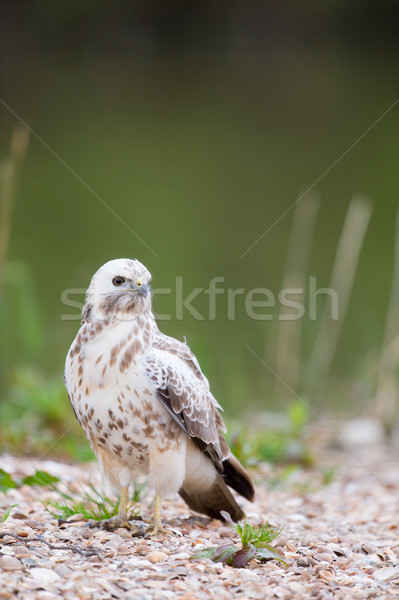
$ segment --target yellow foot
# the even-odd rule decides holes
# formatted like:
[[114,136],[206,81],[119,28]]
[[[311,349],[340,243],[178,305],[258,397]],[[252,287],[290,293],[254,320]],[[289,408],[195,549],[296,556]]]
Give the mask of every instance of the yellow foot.
[[168,535],[169,532],[163,528],[161,523],[155,523],[153,522],[146,528],[145,537],[151,537],[163,536]]
[[89,521],[89,528],[98,528],[113,532],[117,529],[122,528],[132,531],[132,536],[140,535],[144,536],[146,531],[146,526],[143,522],[139,521],[128,521],[128,519],[117,516],[112,517],[112,518],[100,521]]

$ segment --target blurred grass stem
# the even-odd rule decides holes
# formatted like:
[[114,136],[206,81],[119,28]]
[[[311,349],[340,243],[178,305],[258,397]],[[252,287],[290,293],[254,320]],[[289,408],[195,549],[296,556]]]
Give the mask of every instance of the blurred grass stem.
[[[314,234],[314,230],[319,206],[319,198],[314,195],[309,195],[296,205],[294,214],[287,256],[285,271],[282,283],[282,289],[302,290],[304,292],[306,285],[305,281]],[[289,309],[282,307],[281,311],[286,317],[278,320],[278,328],[276,350],[276,372],[283,374],[285,379],[292,389],[298,392],[298,384],[301,361],[301,343],[303,323],[302,319],[289,320]],[[274,395],[277,396],[281,386],[276,379]]]
[[333,321],[328,304],[324,310],[308,366],[310,377],[319,380],[328,375],[333,360],[335,355],[347,311],[361,250],[371,215],[372,211],[372,203],[366,198],[359,195],[351,200],[338,244],[330,284],[330,288],[338,294],[338,319]]
[[397,401],[397,378],[396,373],[399,360],[399,208],[396,219],[394,262],[391,291],[387,313],[379,365],[375,409],[376,415],[383,423],[388,431],[393,424]]
[[0,297],[1,297],[4,281],[5,264],[6,260],[10,237],[12,224],[12,213],[14,205],[22,168],[27,153],[29,141],[29,130],[25,127],[18,123],[15,126],[11,137],[9,157],[0,162]]

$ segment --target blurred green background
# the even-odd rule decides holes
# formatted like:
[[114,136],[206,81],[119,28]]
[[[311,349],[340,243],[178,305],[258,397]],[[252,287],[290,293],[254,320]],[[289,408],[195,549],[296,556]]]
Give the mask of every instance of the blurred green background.
[[[34,0],[4,3],[0,29],[1,68],[0,147],[4,167],[19,115],[34,131],[12,195],[12,219],[1,235],[9,235],[0,302],[1,344],[0,385],[1,451],[42,452],[74,422],[62,381],[64,358],[79,326],[79,320],[62,320],[60,315],[79,312],[62,305],[61,294],[66,288],[86,288],[96,268],[113,257],[136,257],[152,271],[154,288],[172,287],[172,293],[155,298],[156,311],[173,317],[159,325],[164,332],[181,339],[186,335],[228,416],[238,416],[244,411],[286,410],[296,397],[246,348],[245,343],[319,412],[374,412],[394,266],[395,222],[399,198],[399,103],[367,131],[399,97],[397,23],[399,8],[393,0],[377,3],[354,0],[319,3],[303,0],[280,2],[86,1]],[[353,287],[333,361],[323,376],[308,367],[326,299],[318,298],[318,319],[310,320],[307,310],[300,324],[289,321],[281,334],[276,308],[273,320],[257,321],[247,315],[242,297],[237,299],[235,320],[228,320],[226,295],[217,297],[216,320],[198,321],[186,310],[181,321],[175,318],[175,277],[182,276],[185,296],[197,287],[207,288],[212,277],[225,277],[225,288],[269,288],[277,296],[282,286],[293,225],[293,210],[273,225],[314,182],[318,182],[304,198],[319,208],[310,242],[310,257],[303,277],[315,276],[319,288],[328,286],[350,199],[361,193],[374,205],[355,272]],[[276,347],[292,326],[300,342],[292,357],[300,371],[294,382],[276,363]],[[68,454],[72,436],[69,432],[52,450]],[[192,305],[206,316],[209,298],[202,293]],[[271,226],[271,230],[245,255],[246,250]],[[116,219],[96,195],[121,218]],[[142,238],[144,245],[120,220]]]

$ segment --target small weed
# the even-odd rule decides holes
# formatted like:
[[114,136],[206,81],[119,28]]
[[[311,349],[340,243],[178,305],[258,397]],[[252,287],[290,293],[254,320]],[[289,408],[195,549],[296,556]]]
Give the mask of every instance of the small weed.
[[46,486],[53,487],[55,483],[60,481],[57,477],[51,475],[45,471],[37,470],[34,475],[30,475],[14,480],[7,472],[0,468],[0,491],[5,492],[10,488],[17,488],[23,485],[34,486],[32,485]]
[[17,487],[16,484],[12,478],[7,472],[2,469],[0,469],[0,491],[4,492],[6,491],[10,488]]
[[8,518],[10,516],[11,510],[17,506],[17,504],[13,504],[8,508],[0,520],[1,523],[4,523]]
[[241,548],[239,548],[232,542],[213,548],[207,548],[192,556],[192,559],[210,558],[215,562],[221,562],[236,568],[241,568],[246,566],[251,559],[255,558],[261,562],[272,559],[277,560],[287,566],[283,558],[271,544],[281,533],[282,528],[273,528],[267,524],[259,528],[255,528],[245,521],[234,523],[227,512],[221,511],[222,516],[237,533],[241,542]]
[[[89,489],[81,491],[71,490],[67,493],[55,486],[53,489],[60,494],[63,500],[61,502],[53,500],[43,502],[46,511],[59,521],[64,521],[73,515],[80,514],[86,519],[99,521],[109,519],[118,514],[119,504],[119,500],[114,500],[102,493],[91,484],[89,484]],[[139,486],[135,484],[132,501],[128,507],[128,515],[130,511],[130,518],[137,518],[139,512],[135,506],[140,499],[144,485]]]
[[329,485],[335,479],[337,474],[337,470],[338,470],[336,466],[332,466],[334,467],[325,467],[325,468],[321,470],[322,482],[323,485]]

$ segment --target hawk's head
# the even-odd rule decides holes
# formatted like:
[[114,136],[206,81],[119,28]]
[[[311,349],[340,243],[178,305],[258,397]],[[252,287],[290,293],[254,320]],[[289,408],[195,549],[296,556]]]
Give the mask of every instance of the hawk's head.
[[151,309],[150,281],[151,275],[147,269],[138,260],[126,259],[115,259],[104,264],[93,276],[87,292],[82,317],[82,323],[93,315],[99,319],[106,319],[113,316],[122,320],[130,320]]

